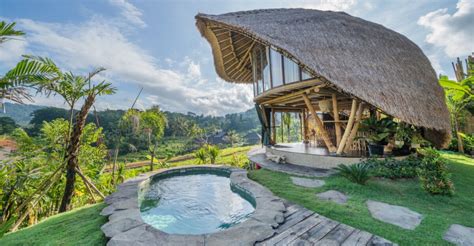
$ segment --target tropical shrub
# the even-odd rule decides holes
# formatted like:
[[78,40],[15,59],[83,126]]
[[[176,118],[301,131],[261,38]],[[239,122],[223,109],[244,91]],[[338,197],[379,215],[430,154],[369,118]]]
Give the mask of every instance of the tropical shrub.
[[393,179],[406,178],[413,178],[417,177],[417,170],[420,166],[420,159],[413,155],[411,155],[405,159],[399,160],[389,157],[382,160],[377,159],[373,158],[370,158],[362,162],[368,165],[372,172],[373,176],[382,177]]
[[194,152],[194,156],[196,159],[198,164],[203,164],[207,163],[208,157],[207,151],[206,148],[202,147]]
[[220,155],[220,150],[218,146],[212,145],[207,145],[207,153],[210,160],[211,164],[215,164],[216,162],[217,157]]
[[422,156],[420,167],[418,169],[418,173],[423,189],[432,194],[449,195],[454,195],[454,186],[451,180],[444,160],[436,150],[431,148],[426,148],[419,151]]
[[246,155],[242,154],[237,154],[235,152],[232,156],[229,164],[232,166],[241,168],[246,169],[250,168],[249,167],[250,162],[247,157]]
[[366,163],[356,163],[358,164],[348,165],[341,164],[335,169],[339,171],[339,175],[344,177],[353,182],[358,184],[365,185],[368,180],[369,180],[371,176],[370,169],[369,165]]

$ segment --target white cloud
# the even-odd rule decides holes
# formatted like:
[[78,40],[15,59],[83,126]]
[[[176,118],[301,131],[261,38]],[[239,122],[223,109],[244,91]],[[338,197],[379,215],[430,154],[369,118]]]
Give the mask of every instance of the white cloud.
[[326,10],[341,11],[346,11],[355,5],[357,1],[355,0],[304,0],[300,0],[298,1],[292,1],[288,4],[292,7],[298,7],[312,9]]
[[121,11],[121,15],[129,21],[130,23],[138,25],[140,27],[146,27],[146,23],[142,20],[142,15],[143,15],[142,11],[126,0],[109,0],[110,3],[118,7]]
[[19,40],[10,40],[1,44],[0,47],[0,62],[2,66],[12,67],[20,60],[22,55],[25,54],[26,46],[27,48],[27,43],[25,40],[21,39]]
[[452,58],[467,55],[474,51],[473,41],[474,37],[474,2],[471,0],[459,0],[456,7],[456,11],[452,14],[448,13],[448,9],[444,8],[429,13],[419,18],[418,24],[429,29],[430,33],[426,37],[425,41],[438,47],[443,48],[445,53]]
[[[106,72],[101,75],[100,79],[105,79],[113,82],[114,86],[119,87],[117,95],[104,97],[98,100],[97,108],[128,108],[135,97],[140,87],[144,87],[144,94],[138,102],[138,107],[143,107],[158,104],[167,110],[183,112],[191,111],[199,113],[219,115],[231,112],[239,112],[252,107],[251,86],[238,86],[218,81],[208,81],[202,76],[200,64],[186,56],[181,62],[164,59],[166,64],[177,64],[170,69],[163,68],[148,52],[132,42],[127,37],[126,32],[112,22],[101,18],[94,18],[84,23],[74,24],[63,24],[39,22],[28,19],[17,20],[19,27],[28,33],[28,41],[35,50],[35,54],[41,54],[51,57],[64,69],[85,73],[96,67],[106,67]],[[41,99],[41,103],[53,106],[58,106],[58,99]]]

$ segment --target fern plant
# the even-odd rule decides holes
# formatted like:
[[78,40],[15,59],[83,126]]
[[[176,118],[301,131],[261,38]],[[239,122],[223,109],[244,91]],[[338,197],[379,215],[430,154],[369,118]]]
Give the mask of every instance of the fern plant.
[[370,168],[368,164],[364,163],[356,163],[358,164],[348,165],[341,164],[335,169],[339,171],[339,175],[340,175],[346,178],[352,182],[363,185],[365,185],[367,182],[371,177]]

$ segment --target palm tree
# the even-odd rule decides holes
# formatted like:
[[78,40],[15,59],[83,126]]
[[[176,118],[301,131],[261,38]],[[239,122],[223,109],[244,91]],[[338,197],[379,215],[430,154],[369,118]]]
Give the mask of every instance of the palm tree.
[[[68,142],[65,159],[66,165],[66,184],[61,204],[58,212],[64,212],[69,210],[75,187],[75,178],[76,174],[79,170],[78,156],[78,152],[81,144],[80,140],[83,132],[87,116],[94,103],[97,96],[106,95],[110,95],[115,93],[115,88],[112,87],[111,84],[104,81],[96,84],[92,84],[91,81],[95,75],[104,70],[102,67],[90,73],[87,77],[84,78],[85,83],[80,82],[81,86],[71,92],[67,91],[57,90],[61,93],[65,93],[63,95],[66,101],[70,98],[73,99],[77,96],[81,96],[85,98],[84,103],[79,111],[76,115],[72,133]],[[82,81],[82,79],[75,79],[71,81]],[[52,87],[53,90],[56,87]]]
[[13,39],[16,37],[24,36],[26,34],[22,31],[16,30],[14,28],[16,24],[15,22],[9,23],[4,22],[6,21],[1,21],[0,24],[0,44]]

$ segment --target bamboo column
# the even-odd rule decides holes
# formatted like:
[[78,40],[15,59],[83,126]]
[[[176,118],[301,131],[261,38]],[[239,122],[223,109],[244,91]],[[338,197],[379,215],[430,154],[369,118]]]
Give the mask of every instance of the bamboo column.
[[313,116],[316,126],[320,132],[325,143],[330,153],[336,152],[336,148],[331,141],[327,132],[326,131],[322,122],[317,115],[315,110],[311,103],[311,102],[306,93],[302,95],[306,105],[309,110]]
[[341,140],[341,126],[339,117],[339,113],[337,100],[336,95],[334,92],[332,95],[333,112],[333,116],[335,123],[336,144],[337,148],[340,144]]
[[348,122],[342,138],[341,141],[340,145],[339,145],[336,153],[339,155],[343,152],[346,142],[351,132],[357,107],[357,100],[355,99],[353,99],[352,103],[351,110]]
[[347,152],[352,144],[355,137],[356,137],[362,116],[362,114],[364,110],[364,104],[362,101],[359,105],[357,112],[355,121],[345,147],[344,151],[346,151]]
[[275,122],[276,123],[275,115],[275,111],[272,107],[272,117],[271,115],[272,119],[272,139],[274,144],[276,144],[276,126]]

